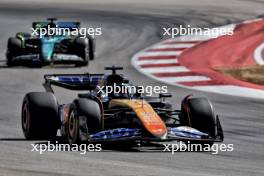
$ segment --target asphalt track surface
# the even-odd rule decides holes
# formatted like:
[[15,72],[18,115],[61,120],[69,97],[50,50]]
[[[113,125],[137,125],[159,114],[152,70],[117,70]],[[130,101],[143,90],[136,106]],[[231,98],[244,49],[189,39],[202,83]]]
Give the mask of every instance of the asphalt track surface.
[[[237,0],[229,1],[194,1],[175,2],[166,0],[162,3],[157,1],[141,4],[136,1],[132,3],[113,1],[113,3],[106,1],[88,4],[81,1],[77,3],[56,5],[48,1],[40,4],[23,1],[19,3],[0,2],[0,49],[2,64],[0,72],[0,175],[116,175],[130,175],[159,175],[236,175],[264,175],[264,114],[263,101],[206,93],[169,86],[169,90],[175,97],[171,100],[177,108],[181,99],[186,95],[191,93],[200,96],[207,96],[212,100],[216,111],[220,116],[225,134],[225,142],[234,144],[234,152],[222,152],[215,156],[210,153],[193,153],[179,152],[172,155],[168,152],[162,152],[145,148],[134,151],[127,151],[123,152],[112,150],[108,150],[100,152],[89,152],[83,156],[76,152],[52,152],[41,155],[36,152],[31,152],[31,144],[39,141],[25,141],[22,134],[20,116],[21,105],[24,94],[31,91],[42,91],[43,73],[69,73],[96,72],[103,71],[103,67],[109,65],[120,65],[125,67],[124,74],[136,84],[145,85],[161,85],[161,83],[153,81],[139,73],[130,65],[131,55],[143,48],[160,41],[162,33],[161,27],[168,26],[174,26],[178,24],[190,24],[194,26],[217,26],[253,18],[263,14],[264,6],[262,1],[241,1]],[[80,68],[66,68],[61,66],[56,68],[47,67],[40,69],[18,68],[4,68],[4,54],[8,37],[13,35],[18,31],[28,31],[32,21],[44,19],[51,16],[66,19],[79,20],[83,22],[83,26],[102,27],[103,35],[97,38],[97,58],[88,67]],[[71,101],[74,93],[66,93],[62,89],[58,96],[61,102]]]

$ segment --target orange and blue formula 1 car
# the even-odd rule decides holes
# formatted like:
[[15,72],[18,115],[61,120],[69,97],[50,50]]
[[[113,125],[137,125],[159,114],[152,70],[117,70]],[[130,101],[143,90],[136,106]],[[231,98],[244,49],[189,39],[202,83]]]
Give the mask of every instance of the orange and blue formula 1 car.
[[[212,105],[207,98],[200,98],[189,96],[183,98],[181,110],[173,110],[172,105],[165,100],[172,96],[168,94],[161,94],[156,97],[146,97],[137,91],[132,92],[103,92],[107,87],[116,86],[124,87],[128,85],[129,81],[120,74],[116,74],[116,70],[123,69],[120,67],[106,67],[107,70],[112,70],[112,74],[54,74],[44,76],[45,80],[44,86],[47,92],[32,92],[25,95],[22,107],[22,128],[26,139],[55,139],[58,130],[60,130],[60,135],[70,143],[89,142],[101,142],[132,141],[136,142],[153,141],[170,141],[174,140],[187,142],[187,141],[204,144],[210,144],[223,141],[223,131],[218,116],[214,114]],[[77,98],[70,103],[66,104],[59,104],[53,92],[52,85],[74,90],[86,90],[88,93],[80,93]]]

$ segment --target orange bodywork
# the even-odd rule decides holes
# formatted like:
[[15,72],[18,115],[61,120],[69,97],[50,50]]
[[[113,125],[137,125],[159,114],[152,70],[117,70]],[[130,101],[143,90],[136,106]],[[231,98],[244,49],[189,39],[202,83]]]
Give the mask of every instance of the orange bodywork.
[[146,101],[142,100],[131,100],[125,99],[127,100],[121,99],[115,99],[109,102],[109,108],[120,107],[125,107],[130,108],[135,112],[137,116],[144,126],[146,130],[156,137],[162,138],[166,136],[167,132],[167,129],[165,124],[163,121],[150,105]]

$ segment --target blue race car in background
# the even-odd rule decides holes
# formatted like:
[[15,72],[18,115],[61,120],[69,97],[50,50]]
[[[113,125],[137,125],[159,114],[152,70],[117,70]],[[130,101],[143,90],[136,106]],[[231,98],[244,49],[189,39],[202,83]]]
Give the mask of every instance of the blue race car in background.
[[[12,66],[22,65],[33,66],[42,66],[52,64],[75,64],[75,66],[84,66],[88,65],[89,60],[93,60],[95,55],[95,43],[93,37],[87,34],[86,35],[82,35],[78,33],[72,36],[72,30],[80,29],[80,22],[60,22],[53,18],[48,18],[47,21],[41,22],[32,22],[32,30],[39,32],[37,33],[25,33],[21,32],[17,33],[15,37],[10,37],[8,40],[6,56],[7,60],[7,66],[11,67]],[[65,29],[67,28],[66,32],[57,34],[57,33],[50,35],[51,34],[42,35],[41,30],[44,29],[51,29],[55,30],[61,29]]]

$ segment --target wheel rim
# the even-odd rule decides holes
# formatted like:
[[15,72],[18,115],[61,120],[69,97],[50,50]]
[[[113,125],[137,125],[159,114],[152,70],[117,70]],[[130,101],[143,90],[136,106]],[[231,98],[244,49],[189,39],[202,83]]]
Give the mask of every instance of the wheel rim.
[[69,135],[69,141],[70,143],[74,143],[76,141],[77,133],[77,123],[75,110],[74,112],[73,110],[70,114],[68,127],[69,131],[68,137]]

